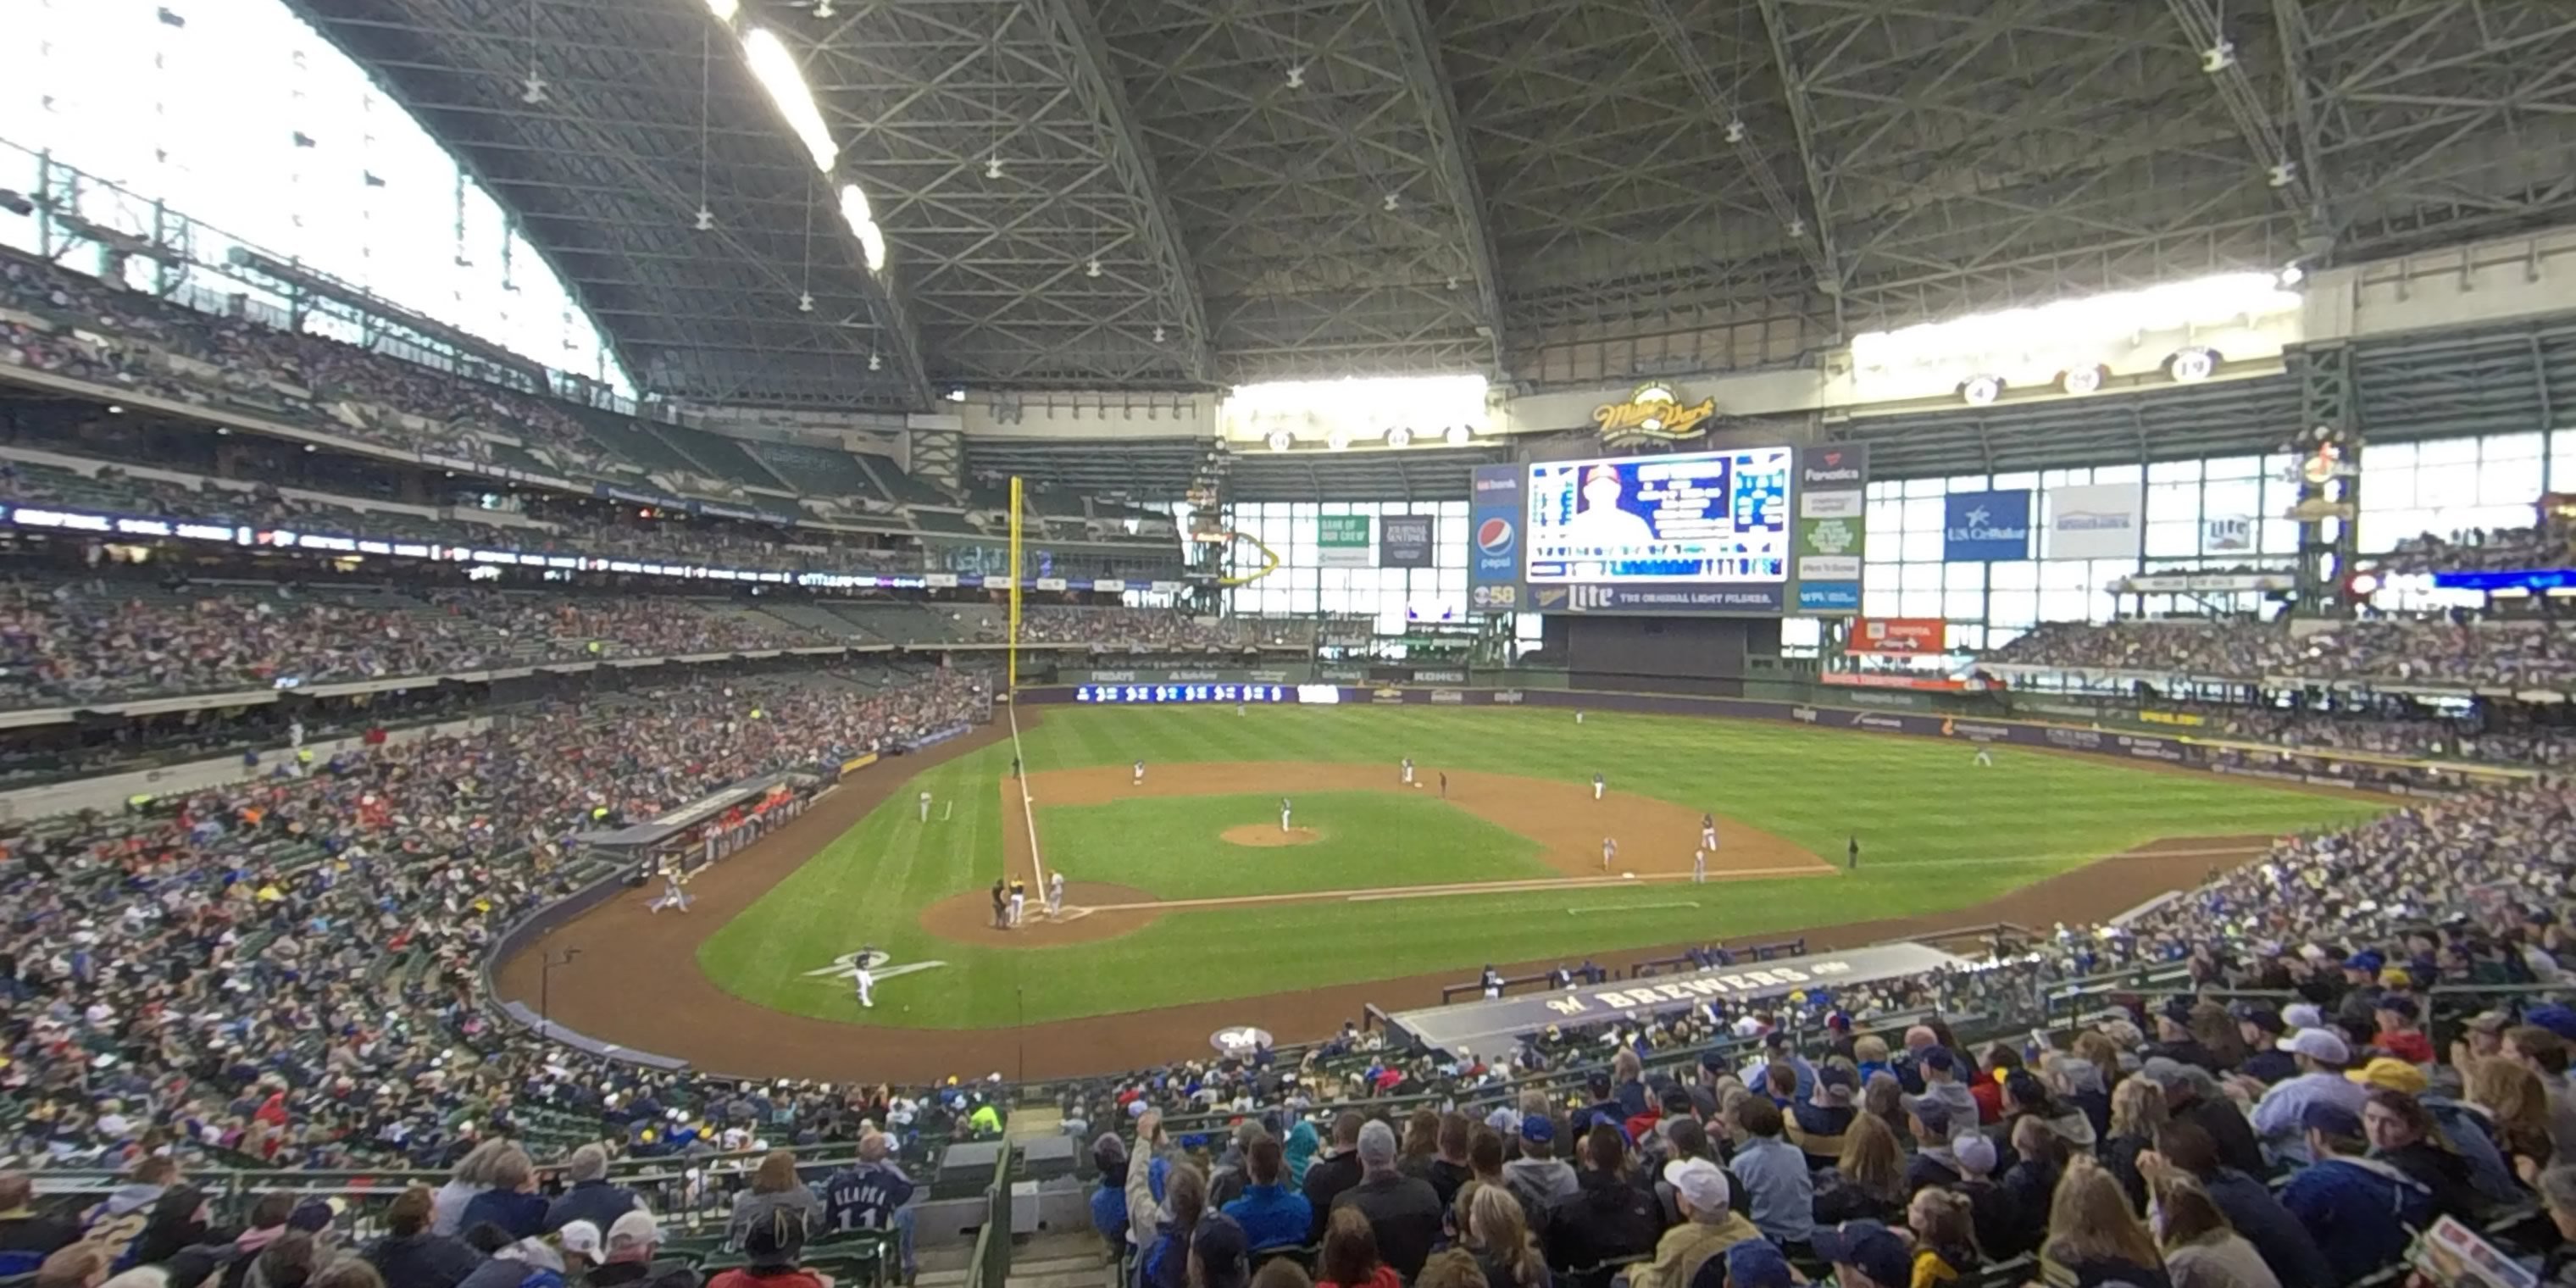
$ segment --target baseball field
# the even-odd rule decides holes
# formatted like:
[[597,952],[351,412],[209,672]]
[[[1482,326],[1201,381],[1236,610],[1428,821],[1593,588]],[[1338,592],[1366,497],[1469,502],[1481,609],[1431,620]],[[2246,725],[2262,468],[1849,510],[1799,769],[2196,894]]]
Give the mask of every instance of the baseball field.
[[[2270,835],[2344,822],[2386,807],[2378,802],[2061,754],[2000,749],[1981,767],[1966,744],[1792,726],[1557,710],[1099,707],[1023,712],[1024,804],[1008,733],[882,788],[883,802],[730,915],[695,946],[696,968],[723,992],[761,1008],[841,1025],[963,1030],[1025,1026],[1434,974],[1466,979],[1485,962],[1525,963],[1965,910],[2107,856],[2152,848],[2168,873],[2243,861]],[[995,927],[988,888],[1005,871],[1032,883],[1023,925]],[[873,1010],[857,1006],[846,961],[864,948],[878,966]],[[1716,816],[1719,843],[1702,882],[1692,879],[1702,813]],[[1044,878],[1066,876],[1065,908],[1046,913]],[[1437,997],[1387,997],[1390,1006],[1424,1005]],[[1412,787],[1398,773],[1407,755],[1419,766]]]

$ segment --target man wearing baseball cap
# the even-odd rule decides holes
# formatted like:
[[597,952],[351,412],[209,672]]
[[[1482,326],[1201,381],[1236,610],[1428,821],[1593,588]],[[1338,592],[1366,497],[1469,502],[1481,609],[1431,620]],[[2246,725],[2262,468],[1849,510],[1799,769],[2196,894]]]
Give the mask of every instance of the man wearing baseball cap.
[[1630,1273],[1630,1288],[1689,1288],[1705,1264],[1740,1242],[1762,1240],[1761,1232],[1749,1221],[1731,1211],[1726,1174],[1715,1164],[1702,1158],[1677,1161],[1664,1168],[1664,1179],[1673,1186],[1684,1221],[1662,1236],[1651,1262]]
[[696,1288],[699,1280],[695,1270],[684,1262],[656,1262],[652,1257],[663,1239],[657,1223],[650,1213],[640,1208],[619,1215],[605,1235],[605,1262],[591,1271],[583,1281],[591,1288],[614,1288],[619,1285],[634,1285],[640,1288]]
[[2293,1175],[2280,1194],[2281,1204],[2304,1225],[2330,1265],[2335,1283],[2356,1283],[2400,1259],[2413,1237],[2411,1231],[2425,1227],[2435,1215],[2429,1189],[2385,1162],[2366,1157],[2369,1147],[2361,1114],[2336,1104],[2311,1103],[2300,1117],[2308,1151],[2317,1161]]
[[1906,1242],[1881,1223],[1873,1220],[1852,1220],[1816,1234],[1813,1242],[1817,1255],[1833,1264],[1837,1288],[1904,1288],[1912,1282],[1912,1258]]
[[2252,1122],[2257,1134],[2276,1157],[2299,1164],[2310,1163],[2301,1117],[2311,1105],[2331,1105],[2358,1116],[2368,1090],[2344,1077],[2344,1070],[2351,1062],[2351,1052],[2343,1039],[2327,1028],[2301,1029],[2278,1042],[2277,1048],[2293,1057],[2301,1072],[2271,1087],[2253,1109]]

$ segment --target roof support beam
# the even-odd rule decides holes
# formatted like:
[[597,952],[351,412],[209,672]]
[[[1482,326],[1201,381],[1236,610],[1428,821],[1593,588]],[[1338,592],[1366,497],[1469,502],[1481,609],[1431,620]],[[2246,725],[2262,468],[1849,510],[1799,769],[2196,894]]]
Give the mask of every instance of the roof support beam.
[[1186,352],[1182,368],[1195,380],[1217,384],[1217,369],[1198,272],[1160,181],[1148,143],[1131,110],[1090,7],[1092,0],[1039,0],[1039,16],[1058,47],[1066,52],[1071,89],[1102,135],[1102,148],[1120,186],[1140,211],[1143,241],[1162,277],[1161,292]]
[[1478,318],[1492,346],[1493,360],[1486,375],[1498,382],[1508,383],[1507,342],[1498,255],[1485,218],[1483,193],[1468,156],[1452,90],[1422,0],[1376,0],[1395,43],[1395,53],[1417,113],[1426,130],[1453,211],[1477,293]]
[[1750,131],[1743,128],[1737,108],[1667,0],[1643,0],[1644,12],[1692,85],[1712,123],[1726,137],[1772,215],[1789,234],[1815,276],[1817,289],[1834,293],[1839,311],[1838,271],[1815,234],[1818,229],[1802,215],[1780,183]]
[[[1838,336],[1847,333],[1843,313],[1843,292],[1846,270],[1835,241],[1830,215],[1833,184],[1830,176],[1820,164],[1817,153],[1815,115],[1803,72],[1791,46],[1791,33],[1777,0],[1759,0],[1759,8],[1791,120],[1813,210],[1816,257],[1820,262],[1818,289],[1831,299]],[[1735,144],[1740,150],[1749,146],[1749,139]],[[1698,77],[1707,78],[1705,66],[1699,67]],[[1767,163],[1758,166],[1767,175]]]
[[[2320,255],[2331,246],[2332,230],[2323,210],[2321,189],[2316,178],[2286,140],[2236,56],[2235,44],[2228,39],[2213,0],[2167,0],[2168,9],[2201,59],[2202,68],[2258,163],[2265,167],[2266,181],[2296,220],[2304,252]],[[2300,43],[2302,27],[2280,31],[2285,58],[2293,56],[2287,47]],[[2304,101],[2307,93],[2303,83],[2293,83],[2293,99]]]

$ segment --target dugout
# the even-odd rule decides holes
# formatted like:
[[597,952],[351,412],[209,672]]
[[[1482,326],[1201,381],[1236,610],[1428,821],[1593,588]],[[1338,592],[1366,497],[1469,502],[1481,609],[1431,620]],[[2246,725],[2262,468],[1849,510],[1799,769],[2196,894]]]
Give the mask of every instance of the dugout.
[[732,785],[645,822],[612,829],[578,833],[572,838],[585,854],[617,862],[631,885],[642,884],[667,865],[676,864],[684,874],[692,873],[736,851],[799,816],[821,779],[813,774],[792,770],[773,773]]

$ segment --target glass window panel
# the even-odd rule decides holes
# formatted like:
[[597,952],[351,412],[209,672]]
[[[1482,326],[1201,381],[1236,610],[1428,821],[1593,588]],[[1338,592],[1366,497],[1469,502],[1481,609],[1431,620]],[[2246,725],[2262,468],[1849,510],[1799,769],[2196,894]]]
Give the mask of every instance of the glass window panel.
[[1947,589],[1954,592],[1964,590],[1982,591],[1985,585],[1988,565],[1964,561],[1940,565],[1943,570],[1943,583]]
[[2198,482],[2202,475],[2202,463],[2197,460],[2154,462],[2148,467],[2147,478],[2150,483]]
[[2538,432],[2493,435],[2485,438],[2481,446],[2481,459],[2486,462],[2509,461],[2532,461],[2540,458],[2544,451],[2543,435]]
[[2204,465],[2204,477],[2213,481],[2225,479],[2250,479],[2258,477],[2262,472],[2261,458],[2255,456],[2213,458]]
[[2202,527],[2198,522],[2152,523],[2146,525],[2145,554],[2151,558],[2179,558],[2195,556],[2200,553]]
[[2092,483],[2105,485],[2110,484],[2136,482],[2141,481],[2142,469],[2139,465],[2097,466],[2093,472]]
[[2203,517],[2208,519],[2253,517],[2261,511],[2261,484],[2253,478],[2232,481],[2214,481],[2207,484],[2203,494]]
[[1993,476],[1993,490],[2010,490],[2033,489],[2039,486],[2039,473],[2031,471],[2009,473],[2001,473]]
[[1901,585],[1907,590],[1939,589],[1943,583],[1943,565],[1936,563],[1907,564],[1902,567]]
[[1815,649],[1821,646],[1822,634],[1822,623],[1820,619],[1809,617],[1787,617],[1781,621],[1781,642],[1784,649],[1791,648]]
[[1980,492],[1988,490],[1988,480],[1990,476],[1982,474],[1949,476],[1945,481],[1947,492]]
[[[1937,528],[1933,530],[1909,531],[1898,535],[1897,544],[1901,558],[1909,562],[1918,561],[1938,562],[1943,558],[1944,536]],[[1890,544],[1884,537],[1872,542],[1874,549]]]
[[2468,437],[2421,440],[2415,444],[2418,462],[2428,465],[2474,464],[2479,454],[2479,439]]
[[2038,594],[2034,591],[1998,592],[1989,594],[1987,616],[1990,627],[2027,628],[2038,620]]
[[1863,583],[1865,591],[1894,592],[1902,587],[1902,571],[1899,565],[1890,564],[1866,564],[1863,569]]
[[2013,561],[1997,563],[1991,566],[1990,581],[1992,587],[1998,591],[2008,590],[2025,591],[2036,589],[2039,583],[2039,564],[2034,561]]
[[2550,444],[2550,486],[2553,491],[2576,491],[2576,430],[2559,430],[2552,433]]
[[1982,620],[1985,614],[1984,592],[1980,589],[1961,590],[1953,589],[1945,593],[1943,616],[1953,621],[1971,621]]
[[1908,617],[1943,617],[1942,593],[1937,589],[1923,591],[1907,590],[1900,597],[1900,615]]
[[1902,616],[1902,593],[1891,587],[1873,588],[1865,585],[1863,593],[1863,612],[1868,616],[1889,617]]
[[1905,480],[1905,496],[1910,500],[1914,498],[1931,497],[1937,498],[1946,494],[1945,480],[1937,478]]
[[2158,521],[2196,523],[2200,517],[2201,488],[2197,482],[2152,484],[2145,490],[2146,518],[2152,523]]
[[1904,504],[1904,516],[1903,529],[1908,532],[1939,532],[1944,524],[1946,501],[1938,495],[1926,498],[1909,498]]
[[2535,502],[2538,498],[2541,484],[2536,457],[2499,460],[2489,457],[2479,467],[2478,502],[2489,505]]

